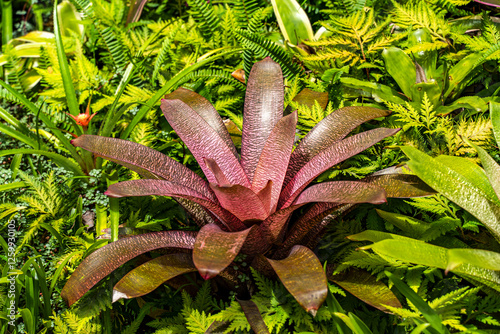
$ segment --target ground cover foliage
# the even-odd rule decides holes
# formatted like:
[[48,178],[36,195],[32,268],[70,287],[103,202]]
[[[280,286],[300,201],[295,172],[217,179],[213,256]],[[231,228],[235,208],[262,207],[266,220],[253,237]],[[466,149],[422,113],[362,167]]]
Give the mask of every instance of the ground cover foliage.
[[0,228],[1,232],[0,331],[6,333],[500,333],[500,106],[499,91],[500,27],[498,3],[448,0],[372,1],[300,1],[288,0],[172,1],[74,0],[59,2],[2,0],[2,49],[0,55]]

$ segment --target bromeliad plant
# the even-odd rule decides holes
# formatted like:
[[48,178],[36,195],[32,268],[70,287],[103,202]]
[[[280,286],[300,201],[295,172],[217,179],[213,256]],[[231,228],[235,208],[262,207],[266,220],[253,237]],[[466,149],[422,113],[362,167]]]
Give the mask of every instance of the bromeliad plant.
[[[206,181],[183,165],[152,149],[130,141],[89,135],[83,135],[72,141],[73,145],[125,166],[147,178],[116,183],[109,187],[106,194],[115,197],[156,195],[175,197],[201,227],[200,232],[178,231],[153,232],[121,239],[97,250],[86,258],[69,279],[61,295],[71,305],[98,282],[127,261],[148,251],[164,248],[192,249],[192,254],[184,252],[159,256],[131,271],[114,286],[113,299],[132,298],[148,293],[169,279],[187,272],[198,271],[205,280],[224,272],[224,278],[231,275],[232,267],[227,268],[239,253],[248,255],[256,269],[273,269],[288,290],[305,310],[314,314],[327,296],[327,278],[320,262],[312,250],[302,245],[307,244],[307,232],[312,232],[325,215],[343,204],[366,203],[382,203],[386,201],[386,190],[370,182],[352,181],[337,181],[308,185],[320,174],[334,165],[366,149],[384,138],[395,134],[399,129],[378,128],[345,138],[349,132],[367,120],[388,115],[388,111],[364,107],[347,107],[331,114],[319,123],[293,150],[297,119],[296,112],[283,117],[284,85],[280,66],[268,57],[254,65],[249,76],[243,119],[241,159],[218,113],[208,101],[194,92],[180,88],[162,100],[161,108],[167,120],[191,151],[206,176]],[[290,221],[292,213],[303,205],[320,201],[295,223]]]

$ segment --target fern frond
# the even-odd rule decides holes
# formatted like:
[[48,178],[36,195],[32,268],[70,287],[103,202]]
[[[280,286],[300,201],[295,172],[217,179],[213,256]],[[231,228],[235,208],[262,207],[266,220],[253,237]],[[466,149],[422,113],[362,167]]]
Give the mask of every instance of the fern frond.
[[218,17],[215,15],[213,5],[205,0],[188,0],[188,4],[190,7],[190,13],[198,23],[199,28],[205,38],[209,39],[218,31],[220,22]]
[[258,34],[238,29],[236,32],[237,39],[247,48],[254,52],[257,57],[263,58],[269,56],[281,66],[284,76],[292,78],[291,77],[301,74],[303,71],[301,67],[292,61],[290,57],[282,47],[275,43],[262,37]]

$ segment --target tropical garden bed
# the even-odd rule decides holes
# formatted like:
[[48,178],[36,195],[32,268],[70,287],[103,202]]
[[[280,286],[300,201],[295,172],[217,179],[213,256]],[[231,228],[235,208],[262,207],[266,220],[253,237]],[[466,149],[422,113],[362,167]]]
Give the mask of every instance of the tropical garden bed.
[[2,1],[2,52],[0,56],[0,152],[1,286],[0,333],[500,333],[500,111],[498,61],[500,57],[500,25],[497,1],[477,2],[451,0],[369,1],[302,1],[290,0],[170,1],[72,0],[59,3]]

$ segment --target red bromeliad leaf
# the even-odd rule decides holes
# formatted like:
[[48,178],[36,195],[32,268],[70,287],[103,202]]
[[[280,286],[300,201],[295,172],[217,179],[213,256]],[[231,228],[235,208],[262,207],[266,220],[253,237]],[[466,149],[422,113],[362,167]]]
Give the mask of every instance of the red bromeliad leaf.
[[126,274],[113,288],[113,296],[112,301],[113,303],[118,300],[124,298],[128,299],[138,297],[149,293],[168,280],[179,275],[197,270],[192,261],[192,255],[188,253],[179,253],[175,254],[170,254],[158,257],[143,264]]
[[319,242],[325,232],[326,227],[336,219],[340,214],[345,214],[354,208],[357,204],[343,204],[332,214],[325,217],[317,224],[311,228],[308,233],[298,242],[311,249],[315,249]]
[[374,118],[390,115],[390,112],[382,109],[367,107],[345,107],[330,114],[321,121],[303,138],[294,151],[290,159],[290,163],[288,169],[285,180],[285,185],[294,177],[297,172],[317,154],[331,146],[332,144],[341,140],[355,128],[365,122]]
[[267,241],[271,243],[275,243],[279,238],[284,230],[285,226],[294,210],[298,208],[303,205],[293,205],[284,209],[276,211],[263,222],[261,223],[260,227],[264,236]]
[[228,179],[227,179],[222,171],[214,159],[204,158],[205,165],[207,166],[212,173],[215,178],[217,182],[217,185],[220,186],[226,187],[231,186],[231,185]]
[[314,316],[319,308],[325,300],[328,292],[327,280],[326,275],[320,262],[314,253],[306,247],[298,245],[292,248],[288,257],[282,260],[275,260],[267,259],[285,287],[305,310]]
[[335,143],[312,158],[291,180],[286,186],[281,195],[279,207],[284,208],[290,205],[296,198],[304,188],[318,176],[327,169],[348,158],[363,151],[384,138],[392,135],[399,131],[399,129],[378,128],[357,134]]
[[237,300],[241,307],[249,324],[254,333],[259,334],[270,334],[267,327],[257,306],[252,300],[241,300],[237,299]]
[[363,182],[357,181],[333,181],[316,184],[304,190],[297,198],[295,202],[296,205],[314,202],[326,202],[342,204],[353,203],[365,203],[380,204],[386,202],[386,194],[384,189],[378,186]]
[[148,178],[162,179],[175,182],[190,188],[198,192],[213,201],[214,197],[208,186],[207,182],[185,166],[169,157],[157,151],[140,144],[129,141],[119,139],[89,135],[83,135],[71,141],[74,146],[80,147],[106,159],[120,164]]
[[216,276],[230,264],[239,252],[252,228],[236,232],[224,232],[216,225],[210,224],[202,227],[198,233],[193,251],[193,261],[200,274],[205,280]]
[[179,197],[190,200],[201,205],[209,210],[219,218],[230,230],[234,228],[236,229],[247,228],[239,219],[216,203],[210,200],[202,195],[191,189],[172,182],[161,180],[153,180],[145,179],[143,180],[136,180],[120,182],[110,185],[105,194],[112,197],[121,197],[146,196],[150,195]]
[[294,142],[297,119],[297,111],[285,117],[278,122],[269,136],[263,149],[258,163],[255,172],[251,188],[255,191],[259,191],[267,185],[270,179],[273,185],[270,202],[271,213],[275,211],[288,165]]
[[116,241],[96,250],[87,257],[77,268],[65,285],[61,293],[62,297],[70,306],[80,298],[97,283],[121,265],[139,255],[152,250],[169,247],[190,249],[194,248],[196,232],[182,231],[165,231],[163,232],[156,232],[133,236]]
[[237,158],[238,156],[237,151],[222,119],[219,114],[209,101],[200,95],[190,90],[181,87],[175,91],[165,96],[165,99],[173,100],[178,99],[187,104],[207,122],[218,134]]
[[299,244],[303,237],[316,225],[321,222],[323,218],[335,212],[335,211],[342,206],[337,203],[320,202],[315,204],[302,215],[297,222],[295,222],[288,232],[281,248],[274,254],[279,258],[284,257],[288,252],[290,248],[297,244]]
[[258,220],[263,220],[267,218],[268,214],[268,210],[265,209],[269,206],[261,200],[260,196],[250,189],[239,185],[234,185],[223,187],[210,183],[210,186],[217,197],[222,207],[230,212],[242,221],[251,220],[249,221]]
[[244,108],[242,136],[241,164],[249,180],[252,181],[261,153],[268,138],[274,127],[283,116],[284,94],[284,90],[282,72],[280,66],[268,57],[253,66],[248,80]]
[[210,183],[216,183],[217,181],[208,167],[203,163],[204,159],[214,159],[230,183],[250,187],[250,183],[238,160],[217,132],[197,113],[189,106],[180,100],[167,100],[163,99],[161,103],[161,108],[168,122],[187,146],[199,164]]

